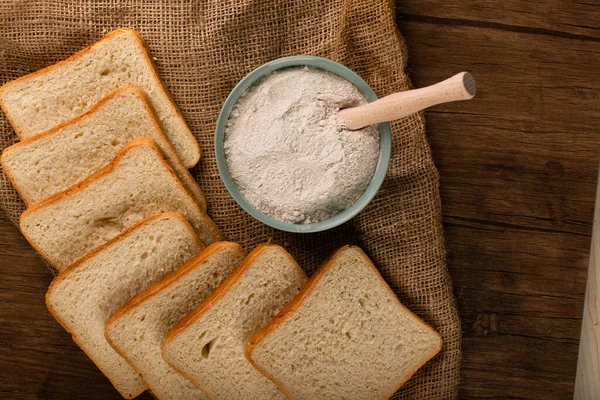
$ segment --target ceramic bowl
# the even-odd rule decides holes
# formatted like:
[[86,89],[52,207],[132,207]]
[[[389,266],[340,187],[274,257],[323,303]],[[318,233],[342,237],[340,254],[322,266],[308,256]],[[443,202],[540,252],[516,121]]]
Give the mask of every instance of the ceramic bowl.
[[217,122],[215,136],[215,145],[216,159],[220,175],[227,189],[237,203],[247,212],[259,221],[277,229],[290,232],[305,233],[317,232],[327,230],[343,224],[355,216],[369,204],[376,194],[385,178],[391,155],[391,131],[388,123],[382,123],[378,124],[380,136],[380,152],[377,166],[370,183],[360,197],[350,207],[327,219],[318,222],[306,224],[298,224],[286,222],[279,220],[259,211],[243,197],[231,175],[228,169],[224,148],[224,140],[227,121],[232,110],[241,95],[258,80],[276,70],[289,67],[308,66],[319,68],[335,74],[353,83],[366,98],[370,102],[377,100],[376,94],[366,82],[350,69],[338,63],[328,59],[309,56],[293,56],[274,60],[263,65],[252,71],[239,82],[228,96],[222,108]]

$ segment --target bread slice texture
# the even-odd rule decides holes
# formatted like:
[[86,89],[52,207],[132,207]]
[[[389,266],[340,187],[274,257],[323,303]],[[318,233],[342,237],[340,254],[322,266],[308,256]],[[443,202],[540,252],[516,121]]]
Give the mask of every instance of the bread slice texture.
[[157,143],[179,178],[201,207],[206,211],[206,201],[202,192],[187,169],[182,164],[163,132],[145,94],[140,90],[132,86],[126,86],[115,91],[103,99],[84,114],[57,126],[39,135],[24,140],[4,150],[0,159],[5,172],[27,205],[33,204],[65,190],[84,179],[110,162],[125,145],[137,137],[146,137]]
[[131,85],[140,88],[147,94],[165,132],[183,163],[188,169],[196,164],[200,157],[200,148],[171,97],[165,85],[161,80],[151,57],[140,35],[132,29],[122,28],[109,33],[96,43],[65,60],[36,72],[9,82],[0,88],[0,104],[19,138],[23,139],[37,135],[86,112],[105,96],[123,86]]
[[30,243],[54,267],[60,272],[78,259],[114,237],[130,226],[153,214],[163,212],[179,212],[190,222],[206,246],[221,239],[220,233],[214,224],[185,189],[161,154],[160,149],[150,139],[138,138],[124,147],[110,164],[80,183],[27,209],[21,216],[20,223],[21,231]]
[[174,368],[204,390],[211,399],[286,399],[274,384],[256,370],[243,355],[246,342],[255,331],[263,326],[297,294],[307,279],[304,273],[289,254],[282,248],[273,244],[264,244],[257,247],[212,294],[193,311],[175,326],[166,336],[162,350],[163,358]]
[[47,307],[60,324],[71,334],[74,340],[109,379],[117,390],[126,398],[133,398],[147,388],[146,384],[139,375],[110,345],[104,337],[105,324],[114,312],[134,296],[188,261],[203,249],[203,245],[194,230],[181,215],[175,213],[155,214],[137,224],[109,242],[94,251],[67,269],[52,282],[46,296]]
[[179,400],[208,399],[204,392],[174,370],[162,359],[161,346],[163,340],[170,329],[212,293],[243,259],[246,253],[238,244],[227,242],[218,242],[209,246],[185,265],[141,293],[128,302],[116,312],[106,325],[105,335],[111,345],[138,371],[153,393],[159,400]]
[[246,348],[247,358],[260,370],[281,388],[290,399],[388,399],[425,363],[441,350],[442,343],[441,338],[435,331],[402,305],[361,248],[345,246],[334,253],[313,276],[297,297],[288,304],[271,322],[253,335]]

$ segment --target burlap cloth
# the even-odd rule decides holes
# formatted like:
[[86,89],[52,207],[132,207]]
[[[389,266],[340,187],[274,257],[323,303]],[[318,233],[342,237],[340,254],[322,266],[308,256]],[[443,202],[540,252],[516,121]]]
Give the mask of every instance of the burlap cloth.
[[[117,1],[0,1],[0,84],[61,60],[97,40],[105,33],[119,27],[132,27],[140,32],[149,46],[164,79],[203,150],[202,162],[192,171],[206,193],[210,214],[227,238],[251,249],[259,243],[270,240],[285,246],[310,275],[335,248],[345,244],[359,245],[367,252],[404,304],[430,324],[443,336],[443,351],[417,372],[394,397],[400,399],[456,399],[459,378],[461,330],[446,266],[437,171],[433,163],[422,115],[417,115],[393,123],[393,152],[387,177],[375,200],[351,222],[330,231],[316,234],[291,234],[271,229],[255,220],[240,209],[227,192],[218,174],[213,149],[213,132],[220,107],[235,84],[251,70],[270,60],[289,55],[313,55],[329,58],[348,66],[366,80],[380,96],[409,88],[410,83],[404,71],[407,57],[405,46],[395,24],[393,3],[386,0],[307,0]],[[1,205],[15,224],[25,206],[2,173],[0,179]],[[18,140],[3,114],[0,121],[0,147],[4,148]]]

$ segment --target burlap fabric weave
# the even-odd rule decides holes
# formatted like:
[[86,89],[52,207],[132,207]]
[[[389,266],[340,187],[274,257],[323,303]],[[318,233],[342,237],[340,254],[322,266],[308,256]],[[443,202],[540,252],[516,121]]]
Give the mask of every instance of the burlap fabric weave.
[[[160,72],[203,150],[202,162],[192,172],[204,189],[209,203],[209,213],[228,239],[240,243],[247,249],[268,240],[284,245],[309,274],[336,248],[345,244],[359,245],[368,253],[404,304],[434,327],[443,336],[443,351],[412,377],[393,398],[402,399],[449,399],[457,397],[460,361],[460,325],[446,268],[437,171],[433,163],[422,116],[418,115],[393,123],[393,152],[387,177],[375,200],[357,217],[337,229],[317,234],[290,234],[268,228],[242,211],[228,194],[219,177],[213,150],[213,133],[220,107],[235,84],[253,69],[270,60],[289,55],[312,55],[330,58],[347,66],[364,78],[380,96],[409,88],[410,83],[404,71],[407,57],[405,46],[395,24],[393,3],[386,0],[226,0],[169,1],[133,0],[10,1],[0,0],[0,84],[61,60],[97,40],[105,33],[119,27],[133,27],[143,35],[156,61]],[[2,173],[0,179],[1,205],[15,224],[25,206]],[[5,148],[18,140],[3,114],[0,121],[0,147]]]

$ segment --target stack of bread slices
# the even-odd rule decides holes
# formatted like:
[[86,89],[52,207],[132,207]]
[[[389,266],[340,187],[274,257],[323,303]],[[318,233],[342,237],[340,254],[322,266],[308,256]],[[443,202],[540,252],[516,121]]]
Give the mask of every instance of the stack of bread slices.
[[46,304],[53,315],[125,398],[132,398],[149,388],[158,399],[383,399],[390,397],[415,371],[441,349],[441,339],[435,331],[402,306],[367,256],[358,248],[345,246],[332,255],[310,279],[283,248],[271,243],[260,245],[248,254],[237,244],[223,241],[220,232],[206,213],[207,205],[202,191],[188,171],[200,160],[200,148],[162,81],[140,36],[132,29],[119,29],[66,60],[0,87],[0,105],[21,141],[3,151],[1,160],[4,171],[29,208],[21,215],[20,226],[25,237],[58,273],[46,294]]

